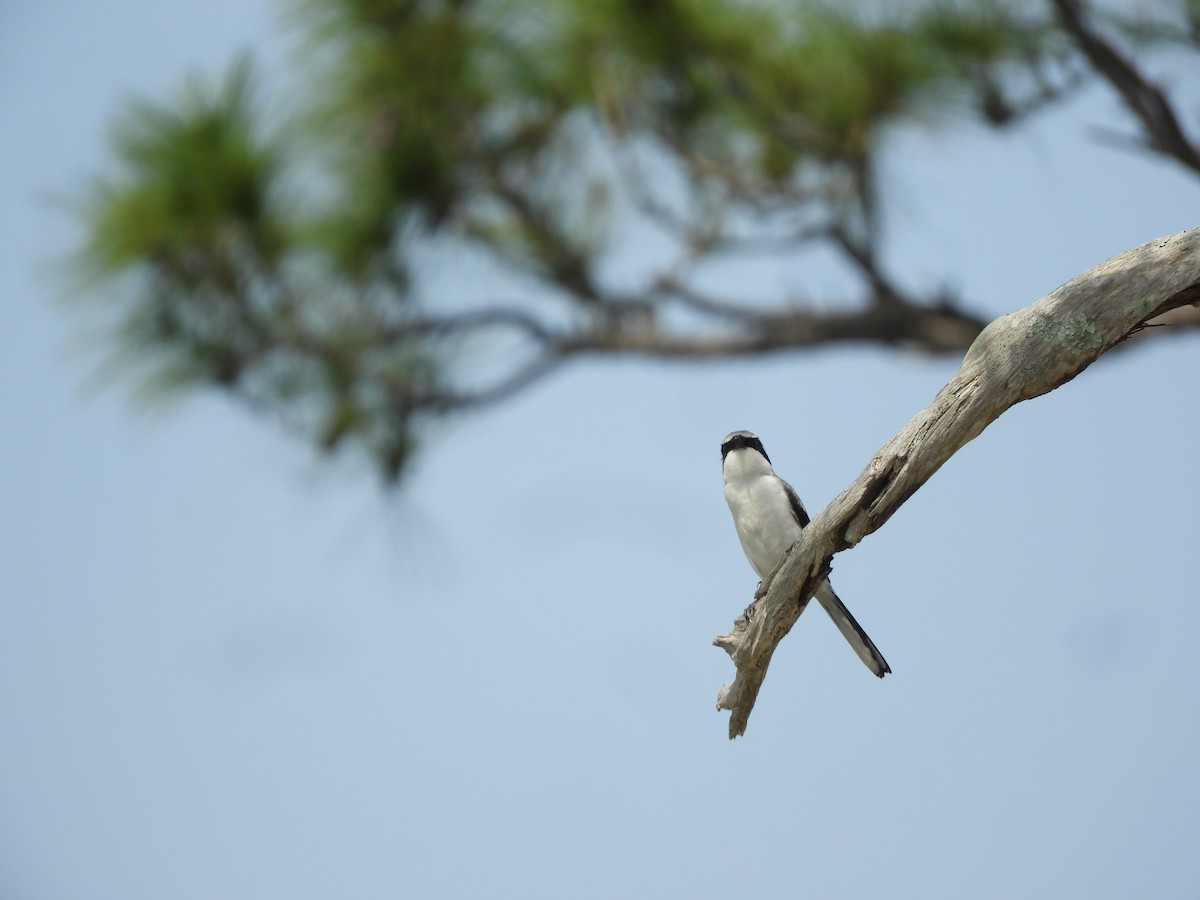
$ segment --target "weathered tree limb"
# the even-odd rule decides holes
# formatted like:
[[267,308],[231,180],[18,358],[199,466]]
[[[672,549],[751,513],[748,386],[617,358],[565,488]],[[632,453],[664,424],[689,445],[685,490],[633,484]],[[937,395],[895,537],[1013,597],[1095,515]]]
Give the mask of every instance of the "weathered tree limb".
[[877,452],[860,476],[807,525],[801,538],[759,590],[759,596],[735,622],[733,632],[716,637],[714,644],[728,651],[737,668],[736,679],[719,692],[718,709],[730,709],[729,738],[743,734],[773,652],[797,620],[817,586],[828,573],[833,554],[852,547],[881,526],[950,457],[1011,406],[1053,390],[1076,376],[1097,358],[1143,328],[1148,321],[1180,307],[1200,305],[1200,228],[1147,243],[1118,255],[1084,273],[1029,306],[991,321],[969,348],[958,371],[927,406]]

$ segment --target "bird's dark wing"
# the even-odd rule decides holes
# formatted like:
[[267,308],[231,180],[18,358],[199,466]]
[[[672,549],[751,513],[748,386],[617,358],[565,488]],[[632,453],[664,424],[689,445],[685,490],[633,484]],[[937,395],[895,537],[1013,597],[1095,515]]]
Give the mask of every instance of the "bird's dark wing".
[[811,520],[795,490],[785,480],[780,479],[790,504],[793,513],[800,527],[803,528],[808,525]]

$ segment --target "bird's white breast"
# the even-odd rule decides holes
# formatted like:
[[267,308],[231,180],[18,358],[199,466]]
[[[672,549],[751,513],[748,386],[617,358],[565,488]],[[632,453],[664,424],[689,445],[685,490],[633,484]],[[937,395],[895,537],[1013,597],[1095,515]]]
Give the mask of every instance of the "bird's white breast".
[[724,494],[732,514],[741,545],[750,564],[760,578],[765,578],[772,571],[784,554],[799,537],[801,530],[795,518],[782,482],[773,474],[742,474],[727,466]]

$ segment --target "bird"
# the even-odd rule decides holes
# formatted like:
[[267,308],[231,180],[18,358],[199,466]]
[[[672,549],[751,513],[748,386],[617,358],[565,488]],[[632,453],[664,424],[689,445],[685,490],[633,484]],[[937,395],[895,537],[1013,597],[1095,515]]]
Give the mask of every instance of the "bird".
[[[726,435],[721,445],[724,492],[743,551],[752,568],[764,581],[800,536],[811,519],[793,487],[777,475],[760,439],[751,431],[739,430]],[[892,670],[878,649],[825,579],[817,589],[814,596],[865,665],[880,678]]]

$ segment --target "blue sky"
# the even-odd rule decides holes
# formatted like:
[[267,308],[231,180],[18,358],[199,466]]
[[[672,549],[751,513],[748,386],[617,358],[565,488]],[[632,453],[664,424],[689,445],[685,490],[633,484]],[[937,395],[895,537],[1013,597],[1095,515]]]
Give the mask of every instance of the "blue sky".
[[[189,69],[218,74],[246,46],[280,62],[276,6],[223,0],[203,5],[124,0],[98,5],[17,0],[0,7],[0,225],[0,403],[6,422],[0,447],[0,897],[27,900],[170,898],[722,897],[751,887],[761,897],[1194,897],[1199,889],[1197,631],[1196,337],[1169,338],[1101,362],[1061,390],[1010,411],[951,460],[881,531],[834,561],[834,584],[895,669],[883,682],[870,676],[815,607],[780,646],[745,738],[729,743],[714,697],[733,669],[711,642],[743,607],[755,587],[721,498],[718,443],[730,429],[753,428],[814,511],[833,497],[952,374],[954,363],[852,348],[710,366],[621,361],[580,364],[509,405],[451,425],[425,451],[403,497],[382,496],[370,474],[346,461],[327,462],[216,394],[148,408],[122,382],[96,384],[97,343],[62,303],[61,258],[77,235],[69,217],[46,196],[69,194],[105,163],[105,124],[130,92],[163,97]],[[1098,91],[1028,132],[1001,137],[969,131],[902,140],[892,161],[893,265],[916,284],[948,279],[990,315],[1021,307],[1114,252],[1196,225],[1197,180],[1088,140],[1091,126],[1120,124],[1111,98]],[[759,274],[770,291],[806,274],[775,269]]]

